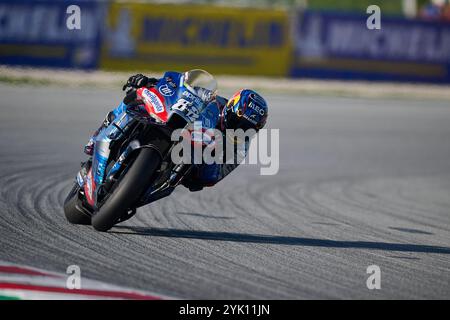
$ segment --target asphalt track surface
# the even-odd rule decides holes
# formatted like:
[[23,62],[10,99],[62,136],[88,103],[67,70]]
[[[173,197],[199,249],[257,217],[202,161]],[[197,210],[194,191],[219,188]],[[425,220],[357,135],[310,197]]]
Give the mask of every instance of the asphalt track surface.
[[[96,232],[91,227],[70,225],[64,218],[62,204],[83,158],[82,146],[107,112],[121,100],[121,91],[48,87],[19,87],[0,85],[0,260],[61,272],[73,263],[79,265],[84,277],[179,298],[234,299],[309,299],[450,298],[450,106],[448,102],[301,96],[266,95],[271,107],[268,127],[280,129],[280,172],[273,176],[260,176],[258,166],[241,167],[216,187],[192,194],[182,187],[171,196],[140,210],[134,218],[105,233]],[[370,290],[366,287],[367,269],[372,264],[381,268],[381,290]]]

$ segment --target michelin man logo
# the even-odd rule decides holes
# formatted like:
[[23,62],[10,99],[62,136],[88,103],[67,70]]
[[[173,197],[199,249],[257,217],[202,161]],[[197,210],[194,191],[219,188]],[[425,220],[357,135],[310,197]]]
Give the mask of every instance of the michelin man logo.
[[109,43],[110,45],[109,52],[112,56],[117,57],[130,57],[134,56],[136,44],[131,34],[132,15],[129,9],[122,9],[120,12],[116,29],[109,32]]
[[321,35],[323,31],[324,27],[324,23],[322,17],[319,15],[312,15],[308,21],[305,30],[301,32],[299,39],[297,42],[297,50],[305,57],[321,58],[325,56],[325,46],[322,39]]

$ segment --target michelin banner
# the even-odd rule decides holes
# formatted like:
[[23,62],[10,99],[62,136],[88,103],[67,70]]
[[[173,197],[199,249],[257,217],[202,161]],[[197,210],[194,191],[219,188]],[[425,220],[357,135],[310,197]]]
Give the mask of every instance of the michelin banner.
[[292,52],[289,36],[289,20],[285,11],[249,9],[194,5],[167,5],[113,2],[110,7],[106,37],[102,49],[101,68],[109,70],[153,70],[157,71],[168,70],[184,70],[201,67],[213,73],[279,76],[287,76],[289,70]]
[[[96,68],[98,64],[100,48],[102,23],[105,19],[106,3],[74,0],[67,1],[35,0],[0,0],[0,64],[40,66],[71,68]],[[79,13],[79,17],[75,16]]]
[[438,83],[450,83],[450,24],[446,24],[405,19],[401,18],[389,18],[381,16],[381,30],[369,30],[366,25],[367,16],[308,11],[299,14],[299,18],[294,26],[295,36],[295,56],[290,76],[300,77],[355,79],[402,81],[422,81]]

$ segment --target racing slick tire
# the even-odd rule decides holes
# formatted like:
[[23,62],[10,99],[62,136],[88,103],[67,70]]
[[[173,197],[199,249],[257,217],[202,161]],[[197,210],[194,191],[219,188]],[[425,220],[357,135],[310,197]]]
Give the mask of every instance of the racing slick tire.
[[93,216],[91,222],[92,226],[97,230],[103,232],[107,231],[115,225],[135,204],[139,199],[143,192],[145,192],[152,182],[151,179],[160,164],[161,160],[159,153],[155,150],[151,148],[145,148],[140,150],[134,162],[130,166],[127,172],[121,177],[112,193],[98,211]]

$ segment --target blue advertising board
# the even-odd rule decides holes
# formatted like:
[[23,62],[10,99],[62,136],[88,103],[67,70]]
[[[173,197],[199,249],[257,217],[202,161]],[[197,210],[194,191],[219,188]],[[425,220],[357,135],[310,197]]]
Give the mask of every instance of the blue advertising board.
[[[98,67],[102,30],[106,12],[106,2],[72,0],[68,1],[36,0],[20,0],[14,1],[0,0],[0,64],[59,67],[64,68],[82,68],[89,69]],[[68,7],[75,5],[80,9],[79,29],[73,27],[73,11],[67,12]],[[67,25],[68,20],[71,27]]]
[[423,82],[446,83],[450,82],[450,24],[406,19],[401,17],[387,17],[381,16],[381,29],[369,30],[366,25],[367,15],[344,14],[332,12],[309,11],[299,12],[298,18],[294,26],[294,60],[290,74],[295,77],[331,78]]

